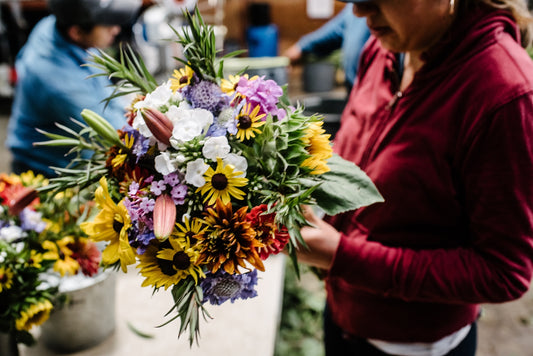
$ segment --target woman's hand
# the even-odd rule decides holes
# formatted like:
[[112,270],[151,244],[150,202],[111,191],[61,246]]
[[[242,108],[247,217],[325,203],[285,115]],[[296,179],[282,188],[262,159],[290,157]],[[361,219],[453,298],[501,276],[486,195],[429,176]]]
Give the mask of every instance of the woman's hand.
[[298,260],[302,262],[322,269],[329,270],[332,264],[341,236],[340,232],[339,232],[329,224],[325,222],[316,216],[310,207],[305,206],[304,209],[304,214],[307,220],[312,226],[306,226],[301,229],[302,236],[306,243],[308,248],[300,247],[297,253]]

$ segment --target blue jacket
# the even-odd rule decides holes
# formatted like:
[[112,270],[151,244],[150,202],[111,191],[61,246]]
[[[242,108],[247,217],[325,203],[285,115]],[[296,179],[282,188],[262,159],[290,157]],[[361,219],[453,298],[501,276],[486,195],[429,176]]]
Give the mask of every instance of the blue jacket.
[[351,87],[356,77],[360,55],[363,47],[370,35],[370,32],[366,24],[366,19],[356,17],[353,13],[353,4],[347,4],[343,10],[336,16],[318,29],[302,37],[297,43],[304,53],[312,53],[318,55],[329,55],[332,51],[341,48],[343,56],[343,66],[345,73],[347,84]]
[[15,63],[18,79],[8,129],[6,144],[11,151],[15,162],[20,162],[37,171],[43,172],[50,176],[55,175],[50,166],[65,167],[74,156],[65,156],[67,150],[63,148],[49,147],[34,147],[33,143],[48,140],[45,136],[36,131],[36,127],[48,132],[63,134],[65,133],[55,126],[56,122],[78,130],[79,126],[73,123],[71,118],[82,121],[80,114],[85,107],[103,115],[115,128],[121,128],[125,122],[125,103],[114,100],[104,109],[105,103],[101,101],[112,93],[111,83],[106,77],[86,78],[98,71],[94,68],[81,65],[87,62],[88,55],[87,51],[65,40],[55,28],[55,17],[49,15],[38,23],[30,35],[27,42],[18,55]]

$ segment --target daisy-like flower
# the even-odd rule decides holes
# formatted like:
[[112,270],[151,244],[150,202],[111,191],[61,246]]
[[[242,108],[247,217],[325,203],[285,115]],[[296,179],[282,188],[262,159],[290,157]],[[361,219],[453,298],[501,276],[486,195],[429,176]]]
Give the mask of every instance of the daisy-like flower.
[[71,236],[67,236],[58,241],[54,243],[54,242],[48,240],[43,242],[42,247],[48,251],[43,254],[43,259],[48,260],[55,260],[53,267],[54,271],[58,272],[62,277],[66,275],[75,275],[80,267],[77,261],[72,257],[73,251],[67,246],[75,241]]
[[330,134],[325,134],[325,130],[321,127],[323,122],[319,121],[310,123],[305,135],[302,140],[306,146],[306,149],[310,156],[301,163],[301,166],[311,168],[311,174],[319,175],[331,171],[327,164],[327,160],[332,156],[332,148],[329,140]]
[[[229,74],[228,79],[223,78],[221,81],[221,90],[228,95],[231,96],[234,94],[240,80],[241,76],[237,75],[230,75]],[[248,74],[244,74],[243,77],[247,79],[248,79]]]
[[182,280],[191,276],[198,284],[198,279],[205,277],[202,267],[198,264],[199,256],[199,251],[193,247],[187,239],[179,238],[172,236],[160,244],[151,244],[147,249],[143,255],[139,256],[140,262],[138,266],[140,272],[146,279],[143,281],[142,286],[152,286],[156,288],[164,287],[165,290],[177,284]]
[[221,200],[223,204],[228,204],[231,200],[231,196],[241,201],[246,194],[241,190],[237,188],[240,187],[246,186],[248,178],[239,177],[244,172],[235,171],[232,165],[225,165],[222,159],[218,158],[216,170],[211,167],[208,168],[204,175],[206,182],[204,185],[196,190],[201,192],[205,196],[204,201],[208,201],[207,205],[213,205],[217,199]]
[[50,313],[53,308],[52,303],[48,300],[41,300],[21,312],[19,318],[16,320],[15,325],[16,329],[22,331],[28,331],[34,326],[38,326],[45,322],[49,317]]
[[123,200],[116,205],[109,194],[107,180],[103,176],[100,180],[100,185],[95,192],[95,201],[99,207],[100,211],[92,222],[85,222],[81,224],[81,228],[93,241],[110,241],[102,253],[102,263],[106,265],[110,265],[119,261],[123,272],[127,272],[127,265],[135,263],[135,254],[134,249],[130,246],[128,238],[128,229],[130,228],[131,222]]
[[181,69],[174,70],[172,78],[170,79],[172,91],[176,92],[175,91],[184,87],[190,84],[192,77],[193,79],[194,71],[188,66],[183,67],[185,68],[179,68]]
[[267,115],[265,114],[258,114],[261,106],[257,105],[252,109],[252,103],[246,103],[237,117],[237,128],[238,130],[236,135],[239,140],[243,141],[255,137],[255,134],[261,132],[260,128],[265,122],[260,120]]
[[258,254],[257,249],[264,245],[256,238],[256,232],[252,227],[250,222],[246,219],[247,207],[244,207],[233,213],[231,204],[223,204],[221,200],[217,200],[215,208],[208,208],[205,214],[204,223],[208,226],[202,232],[196,235],[200,249],[200,257],[199,262],[205,263],[211,272],[214,273],[219,270],[223,270],[230,274],[240,274],[239,267],[247,269],[246,261],[259,270],[264,271],[264,265]]
[[83,274],[87,276],[94,276],[98,272],[100,259],[101,254],[95,243],[88,239],[79,237],[76,241],[68,245],[72,252],[72,258],[76,260],[80,267]]
[[275,222],[275,213],[266,213],[267,209],[266,203],[253,208],[247,215],[247,218],[251,223],[257,234],[257,239],[263,243],[263,247],[258,248],[258,252],[262,260],[266,260],[271,254],[277,254],[282,251],[290,239],[290,235],[285,227],[279,228]]
[[11,288],[13,284],[13,277],[14,275],[10,268],[9,268],[5,266],[0,266],[0,293],[5,290],[7,290]]
[[202,232],[206,227],[201,219],[194,218],[190,221],[188,217],[184,217],[183,224],[177,223],[176,224],[177,229],[174,230],[173,236],[181,238],[186,239],[190,241],[191,245],[195,245],[197,241],[196,235]]
[[215,273],[209,273],[201,283],[201,287],[204,294],[203,304],[208,301],[214,305],[220,305],[230,299],[232,303],[238,299],[245,299],[252,298],[257,296],[257,291],[254,289],[257,284],[257,270],[254,269],[253,271],[238,275],[231,275],[223,271],[219,271]]
[[35,250],[31,250],[30,253],[30,258],[26,262],[27,266],[35,268],[39,268],[38,269],[42,267],[41,262],[44,260],[43,255]]

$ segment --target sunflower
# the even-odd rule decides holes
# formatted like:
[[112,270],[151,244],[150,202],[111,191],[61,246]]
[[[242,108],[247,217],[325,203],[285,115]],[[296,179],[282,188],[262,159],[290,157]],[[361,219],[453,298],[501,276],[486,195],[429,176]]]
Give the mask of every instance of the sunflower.
[[332,156],[332,148],[329,139],[330,135],[325,133],[325,131],[322,127],[323,122],[319,121],[320,122],[312,122],[307,129],[305,135],[302,140],[306,146],[306,149],[310,156],[302,162],[302,166],[312,169],[311,174],[318,175],[330,171],[330,169],[327,164],[327,160]]
[[239,171],[234,171],[233,165],[224,165],[223,160],[218,157],[216,171],[209,167],[204,175],[206,182],[203,186],[198,188],[196,192],[201,191],[202,194],[205,195],[204,202],[208,200],[208,205],[213,205],[217,199],[221,199],[224,204],[228,204],[230,201],[232,196],[241,201],[246,193],[237,188],[240,187],[247,186],[248,178],[237,177],[243,173]]
[[219,199],[217,199],[215,208],[208,208],[205,214],[204,222],[208,226],[202,232],[196,235],[200,249],[200,257],[199,262],[205,263],[212,273],[222,270],[230,274],[240,274],[239,267],[247,268],[246,261],[259,270],[264,271],[264,267],[261,259],[258,254],[257,249],[264,245],[256,238],[256,232],[252,227],[250,222],[246,220],[247,207],[243,207],[233,213],[231,204],[225,204]]
[[81,229],[94,241],[110,241],[102,253],[102,263],[106,265],[110,265],[115,263],[120,260],[120,264],[123,271],[127,272],[127,265],[135,263],[135,253],[128,240],[128,230],[132,224],[123,200],[116,205],[109,194],[107,182],[104,176],[100,180],[100,185],[95,192],[95,201],[99,209],[101,209],[92,222],[85,222],[81,224]]
[[255,137],[255,134],[261,132],[260,128],[265,122],[260,120],[266,115],[264,114],[257,115],[261,107],[257,104],[253,110],[252,109],[251,103],[246,103],[240,112],[236,119],[237,121],[237,126],[238,130],[236,135],[239,140],[243,141]]
[[7,266],[1,266],[0,269],[0,293],[5,290],[7,290],[11,288],[13,284],[13,273],[11,269],[6,267]]
[[165,290],[190,276],[198,283],[198,278],[205,277],[202,267],[198,264],[199,255],[199,251],[194,248],[187,239],[172,236],[160,244],[151,244],[143,254],[139,256],[140,262],[138,266],[141,270],[140,273],[146,278],[142,284],[143,287],[151,285],[156,288],[164,287]]
[[177,90],[182,88],[190,84],[192,77],[193,79],[194,71],[188,66],[183,67],[185,68],[181,68],[178,70],[174,70],[172,78],[170,79],[171,83],[171,89],[174,93]]
[[52,303],[48,300],[41,300],[21,312],[19,317],[15,322],[17,330],[23,330],[28,331],[34,326],[39,326],[49,318],[50,313],[53,308]]
[[69,274],[71,275],[75,275],[80,267],[78,262],[72,257],[73,251],[67,246],[75,241],[71,236],[67,236],[58,241],[54,242],[48,240],[43,242],[42,246],[48,251],[43,254],[43,259],[48,260],[55,260],[53,267],[54,271],[58,272],[62,277]]

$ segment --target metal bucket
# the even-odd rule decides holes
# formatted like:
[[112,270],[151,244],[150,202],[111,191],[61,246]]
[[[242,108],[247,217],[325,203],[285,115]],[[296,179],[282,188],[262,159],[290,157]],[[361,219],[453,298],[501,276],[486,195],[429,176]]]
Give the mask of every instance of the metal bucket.
[[41,334],[40,339],[48,349],[60,352],[75,352],[95,346],[111,335],[115,329],[115,311],[116,275],[112,272],[102,272],[96,276],[84,279],[82,283],[71,283],[76,281],[70,280],[67,284],[65,279],[60,284],[60,292],[66,296],[66,303],[58,308],[53,310],[49,319],[41,327]]
[[0,332],[0,355],[3,356],[19,356],[19,353],[18,346],[15,339],[13,335],[6,333],[4,333]]

